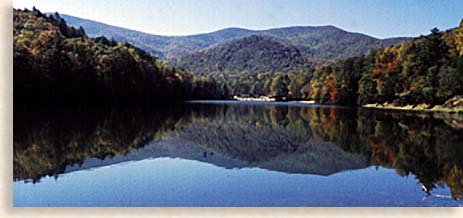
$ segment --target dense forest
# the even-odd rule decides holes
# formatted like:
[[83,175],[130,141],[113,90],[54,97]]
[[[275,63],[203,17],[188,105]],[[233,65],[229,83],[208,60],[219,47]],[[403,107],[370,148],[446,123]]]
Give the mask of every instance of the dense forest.
[[310,94],[309,98],[325,104],[361,105],[369,103],[382,103],[387,102],[399,105],[412,104],[410,105],[425,104],[430,105],[441,104],[453,97],[463,94],[463,23],[457,28],[443,32],[435,28],[431,30],[431,34],[408,41],[402,44],[377,51],[373,51],[366,55],[351,58],[332,64],[328,64],[316,70],[313,77],[310,81]]
[[94,38],[89,38],[82,27],[76,28],[68,26],[63,18],[57,13],[50,15],[45,15],[35,8],[31,11],[25,10],[14,10],[14,26],[13,30],[14,38],[14,96],[15,102],[49,99],[54,99],[74,101],[80,100],[100,102],[106,100],[117,101],[130,100],[143,100],[147,102],[156,100],[171,101],[182,101],[188,99],[213,99],[224,98],[217,89],[219,85],[209,78],[196,77],[188,72],[171,67],[165,62],[128,43],[122,43],[102,37]]

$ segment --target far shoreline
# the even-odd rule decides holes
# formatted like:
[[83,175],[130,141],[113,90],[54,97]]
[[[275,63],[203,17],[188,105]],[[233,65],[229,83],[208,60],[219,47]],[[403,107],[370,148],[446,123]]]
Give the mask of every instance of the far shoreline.
[[312,104],[318,104],[313,100],[285,100],[281,101],[276,99],[276,98],[266,96],[254,97],[243,97],[235,96],[231,99],[233,100],[240,101],[254,101],[273,102],[284,102],[293,103]]
[[[410,112],[436,112],[454,114],[459,114],[463,113],[463,98],[456,97],[451,99],[450,99],[441,105],[436,105],[432,107],[426,104],[410,105],[406,105],[402,106],[394,105],[390,103],[383,103],[385,104],[375,103],[367,104],[354,107],[361,108],[375,109],[386,110]],[[232,101],[236,102],[249,103],[253,102],[257,103],[266,104],[291,103],[307,105],[327,106],[346,107],[350,106],[338,105],[328,105],[316,103],[314,100],[305,100],[283,101],[278,101],[274,98],[263,96],[258,98],[250,97],[241,97],[235,96],[231,99],[226,99],[218,101]],[[187,102],[194,102],[209,101],[211,100],[195,100]]]
[[362,105],[361,108],[379,109],[384,110],[406,111],[427,112],[437,112],[450,113],[454,113],[458,114],[463,113],[463,107],[461,106],[453,107],[447,107],[444,105],[437,105],[433,107],[432,108],[427,105],[423,104],[416,105],[412,105],[398,106],[386,103],[385,104],[373,103],[375,104],[370,104]]

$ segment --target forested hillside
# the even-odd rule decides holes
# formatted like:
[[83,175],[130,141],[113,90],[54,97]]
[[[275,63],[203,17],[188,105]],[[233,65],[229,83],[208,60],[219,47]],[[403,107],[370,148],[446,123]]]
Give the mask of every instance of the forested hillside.
[[313,61],[324,62],[338,60],[367,53],[370,49],[377,49],[401,43],[408,39],[403,37],[384,39],[379,39],[359,33],[348,32],[333,26],[327,26],[309,27],[295,27],[279,28],[261,31],[261,34],[273,37],[278,39],[285,43],[293,45],[300,50],[303,54],[309,56]]
[[136,99],[150,101],[160,100],[169,101],[180,101],[197,98],[208,99],[223,98],[220,94],[214,81],[204,78],[195,77],[191,73],[173,68],[163,61],[128,43],[122,43],[102,37],[94,38],[88,37],[82,27],[76,28],[67,26],[66,21],[57,14],[51,15],[45,15],[34,8],[33,11],[23,10],[14,10],[14,26],[13,30],[14,38],[14,96],[15,102],[26,101],[48,98],[55,98],[72,101],[81,100],[92,101]]
[[207,49],[185,56],[172,64],[183,67],[196,75],[214,75],[223,73],[228,75],[245,74],[256,74],[260,72],[268,72],[272,73],[280,71],[296,71],[308,68],[303,55],[294,47],[283,44],[271,38],[261,36],[254,35],[229,42],[210,49]]

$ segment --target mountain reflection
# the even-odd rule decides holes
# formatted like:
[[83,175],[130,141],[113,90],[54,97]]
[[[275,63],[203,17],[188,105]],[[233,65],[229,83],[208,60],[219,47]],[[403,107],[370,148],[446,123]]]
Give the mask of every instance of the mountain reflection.
[[84,110],[65,110],[26,112],[15,111],[14,122],[14,179],[36,182],[43,176],[55,176],[61,173],[117,163],[132,160],[161,157],[176,157],[210,163],[225,168],[257,167],[278,172],[327,175],[347,170],[359,169],[374,165],[395,169],[398,175],[403,176],[414,174],[427,192],[445,183],[450,189],[454,199],[463,199],[463,137],[462,118],[456,115],[422,114],[328,107],[296,107],[285,105],[215,104],[187,104],[161,108],[111,108]]

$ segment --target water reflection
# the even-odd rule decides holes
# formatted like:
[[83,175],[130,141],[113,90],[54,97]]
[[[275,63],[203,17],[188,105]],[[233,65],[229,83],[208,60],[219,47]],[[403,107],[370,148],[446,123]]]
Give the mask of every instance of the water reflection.
[[396,169],[397,175],[403,176],[414,175],[422,185],[425,192],[431,192],[434,188],[447,185],[451,189],[452,199],[463,199],[463,129],[461,124],[462,118],[454,115],[404,113],[336,108],[332,107],[296,107],[285,105],[215,104],[187,104],[165,108],[142,108],[130,109],[112,108],[86,111],[48,112],[41,111],[33,113],[15,112],[14,121],[14,179],[36,182],[43,176],[54,176],[67,172],[133,160],[161,157],[176,157],[210,163],[225,168],[237,168],[254,167],[288,173],[329,175],[346,170],[361,169],[373,165]]
[[182,114],[182,108],[172,106],[161,108],[122,108],[118,107],[108,108],[88,108],[84,109],[66,108],[39,110],[31,112],[16,110],[14,116],[14,131],[13,135],[14,145],[14,160],[13,158],[14,180],[25,180],[35,182],[44,176],[54,176],[64,172],[67,166],[82,164],[86,158],[97,158],[102,159],[128,153],[165,134],[167,130],[172,129]]

